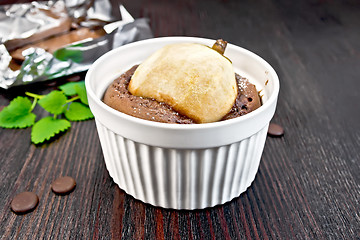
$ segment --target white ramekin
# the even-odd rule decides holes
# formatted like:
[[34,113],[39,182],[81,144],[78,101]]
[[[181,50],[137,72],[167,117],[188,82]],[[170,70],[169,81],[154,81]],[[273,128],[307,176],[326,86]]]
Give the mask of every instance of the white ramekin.
[[235,45],[228,44],[225,54],[233,63],[235,71],[255,83],[262,96],[263,104],[260,108],[244,116],[229,120],[213,123],[186,125],[159,123],[136,118],[125,114],[113,109],[102,102],[104,92],[113,80],[132,66],[140,63],[152,53],[164,45],[181,42],[188,42],[199,43],[211,46],[216,40],[188,37],[164,37],[141,41],[129,44],[113,50],[100,57],[91,67],[87,73],[85,81],[90,108],[94,115],[106,165],[110,175],[120,188],[137,199],[155,206],[177,209],[199,209],[213,206],[227,202],[238,196],[250,186],[256,175],[266,138],[268,125],[275,111],[279,87],[279,79],[271,66],[256,54]]

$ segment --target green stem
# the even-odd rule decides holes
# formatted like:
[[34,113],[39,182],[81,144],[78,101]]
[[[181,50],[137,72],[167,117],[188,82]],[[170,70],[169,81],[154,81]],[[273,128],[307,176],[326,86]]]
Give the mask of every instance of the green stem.
[[40,95],[28,92],[25,92],[25,94],[36,99],[40,99],[44,97],[46,95]]
[[56,119],[57,118],[57,114],[54,114],[53,118]]
[[66,101],[66,103],[72,102],[81,98],[78,96],[76,96]]
[[29,112],[32,112],[35,107],[37,103],[38,98],[34,98],[34,100],[31,107]]

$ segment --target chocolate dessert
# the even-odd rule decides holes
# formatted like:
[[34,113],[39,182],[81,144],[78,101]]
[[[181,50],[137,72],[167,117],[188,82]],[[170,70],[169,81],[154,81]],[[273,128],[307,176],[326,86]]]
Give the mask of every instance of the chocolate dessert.
[[117,110],[132,116],[148,120],[167,123],[178,123],[182,124],[216,122],[241,116],[250,112],[261,106],[261,101],[255,86],[246,79],[235,73],[231,61],[223,55],[226,47],[227,42],[218,39],[212,48],[200,44],[190,43],[171,44],[163,47],[154,53],[139,65],[133,67],[118,78],[110,85],[104,96],[104,103]]
[[116,79],[114,81],[109,87],[106,92],[103,99],[104,103],[117,110],[132,116],[148,120],[160,122],[173,123],[188,124],[195,123],[192,119],[180,114],[172,109],[170,106],[163,102],[159,102],[153,99],[140,97],[132,95],[129,91],[128,87],[130,80],[134,73],[138,65],[136,65]]
[[[196,123],[191,119],[178,113],[167,104],[163,102],[159,102],[153,99],[140,97],[132,95],[128,90],[128,85],[133,74],[138,66],[136,65],[116,79],[114,80],[105,93],[103,100],[105,104],[119,111],[138,118],[159,122],[170,123],[187,124]],[[238,85],[238,94],[234,104],[229,113],[224,116],[222,120],[232,119],[246,114],[260,107],[261,105],[261,101],[258,92],[253,84],[252,84],[246,79],[235,73],[235,77]]]

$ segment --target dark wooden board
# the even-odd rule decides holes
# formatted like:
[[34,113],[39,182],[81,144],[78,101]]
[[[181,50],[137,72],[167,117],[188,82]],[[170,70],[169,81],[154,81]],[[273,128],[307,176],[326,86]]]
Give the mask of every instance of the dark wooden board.
[[[40,146],[30,145],[30,129],[0,129],[0,225],[0,239],[7,239],[140,239],[181,239],[360,239],[360,22],[360,2],[355,0],[341,1],[318,1],[314,0],[298,1],[260,1],[210,0],[142,1],[124,0],[123,4],[133,16],[149,18],[155,36],[168,36],[179,35],[221,38],[257,53],[272,65],[279,75],[281,86],[277,110],[273,120],[285,128],[285,136],[281,138],[268,138],[265,147],[258,173],[251,187],[239,197],[223,205],[203,210],[189,211],[180,211],[157,208],[135,200],[117,187],[106,170],[94,121],[79,122],[73,123],[71,129],[53,142]],[[10,202],[15,195],[23,191],[32,191],[38,194],[40,201],[36,210],[25,215],[17,215],[10,211]],[[69,196],[58,196],[51,192],[50,185],[53,180],[62,175],[70,175],[76,179],[77,187]],[[7,91],[1,90],[0,105],[5,106],[15,96],[23,93],[23,89]],[[41,94],[48,92],[51,88],[44,86],[37,86],[30,89]],[[34,111],[43,117],[46,113],[37,107]]]

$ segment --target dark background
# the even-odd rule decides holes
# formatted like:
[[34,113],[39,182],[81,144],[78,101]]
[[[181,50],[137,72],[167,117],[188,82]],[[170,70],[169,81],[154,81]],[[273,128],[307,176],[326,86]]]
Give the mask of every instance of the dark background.
[[[274,67],[280,77],[280,92],[277,109],[273,121],[285,127],[285,136],[281,138],[268,138],[266,144],[257,176],[251,187],[239,197],[224,205],[204,210],[190,211],[180,211],[157,208],[142,203],[127,195],[114,184],[105,167],[94,121],[72,123],[72,129],[53,142],[40,146],[30,145],[30,130],[0,129],[0,195],[0,238],[7,239],[69,238],[74,239],[115,239],[122,237],[126,239],[152,238],[238,239],[360,239],[360,153],[360,1],[306,0],[302,1],[268,0],[252,1],[210,0],[140,1],[129,0],[121,2],[135,18],[148,17],[154,36],[197,36],[215,39],[221,38],[257,53]],[[21,216],[12,213],[9,207],[12,198],[18,193],[26,190],[38,193],[41,202],[34,212]],[[74,192],[67,196],[55,196],[50,189],[51,182],[60,175],[72,175],[78,184]],[[0,105],[5,107],[13,97],[21,92],[1,90]],[[52,87],[42,85],[30,89],[41,93],[47,93]],[[36,113],[41,116],[47,115],[39,108],[35,108]]]

